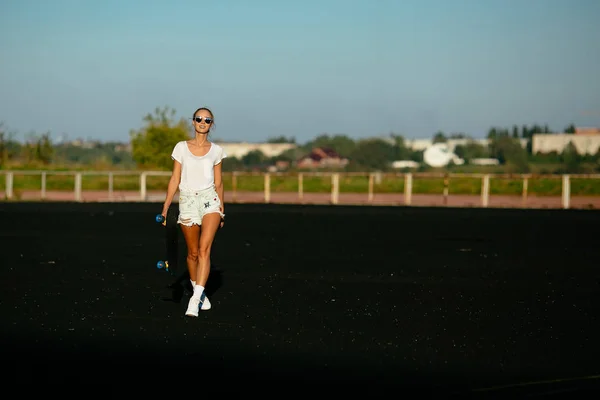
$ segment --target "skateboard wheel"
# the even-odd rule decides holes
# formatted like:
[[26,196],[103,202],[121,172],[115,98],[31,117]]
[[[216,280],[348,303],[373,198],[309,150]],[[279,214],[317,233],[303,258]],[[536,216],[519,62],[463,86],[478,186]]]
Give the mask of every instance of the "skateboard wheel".
[[159,261],[157,264],[157,268],[161,269],[166,268],[167,268],[167,264],[163,261]]
[[156,222],[160,223],[164,222],[164,218],[161,214],[157,214],[155,218]]

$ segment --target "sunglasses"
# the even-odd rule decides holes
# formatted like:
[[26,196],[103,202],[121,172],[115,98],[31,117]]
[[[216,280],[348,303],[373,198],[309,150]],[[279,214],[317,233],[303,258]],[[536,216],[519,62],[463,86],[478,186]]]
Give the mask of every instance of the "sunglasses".
[[207,124],[211,124],[213,120],[212,118],[208,117],[195,117],[194,120],[195,122],[200,123],[201,123],[203,119]]

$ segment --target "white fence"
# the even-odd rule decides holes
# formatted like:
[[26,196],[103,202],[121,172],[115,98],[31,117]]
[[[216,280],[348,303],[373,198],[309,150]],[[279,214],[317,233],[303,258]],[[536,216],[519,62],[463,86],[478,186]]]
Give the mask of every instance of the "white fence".
[[140,192],[139,200],[144,202],[147,198],[146,190],[147,186],[146,181],[148,176],[170,176],[171,172],[154,171],[150,172],[130,171],[110,171],[106,172],[90,171],[0,171],[0,173],[5,175],[5,198],[10,200],[14,198],[14,176],[19,175],[23,176],[30,175],[40,176],[41,180],[40,195],[41,200],[47,199],[47,176],[74,176],[74,184],[73,191],[75,201],[82,201],[82,181],[84,176],[107,176],[108,182],[107,194],[109,199],[113,199],[114,187],[114,177],[119,175],[124,176],[139,176],[140,184]]
[[[368,177],[367,202],[373,201],[375,182],[380,182],[383,176],[393,175],[396,179],[404,179],[403,204],[412,205],[413,185],[413,179],[440,178],[444,179],[443,195],[446,199],[449,195],[448,182],[453,178],[475,178],[481,180],[480,193],[480,206],[487,207],[490,199],[490,179],[520,179],[522,183],[521,197],[526,200],[528,195],[529,179],[534,178],[544,178],[561,179],[561,207],[565,209],[570,208],[571,196],[571,178],[600,179],[600,174],[574,175],[535,175],[525,174],[517,175],[495,174],[459,174],[403,173],[385,174],[381,173],[309,172],[291,174],[274,172],[276,173],[260,173],[264,180],[262,198],[265,203],[271,202],[271,176],[293,176],[297,181],[298,190],[297,197],[300,202],[304,196],[304,188],[303,181],[305,177],[310,176],[331,177],[330,204],[339,204],[340,188],[340,176],[359,176]],[[129,200],[142,201],[152,201],[148,194],[147,183],[148,177],[155,176],[170,177],[171,171],[161,171],[15,171],[5,170],[0,172],[5,178],[5,199],[10,200],[15,199],[14,182],[15,176],[35,175],[40,177],[39,200],[47,200],[47,177],[53,175],[71,176],[75,178],[72,193],[73,201],[82,201],[82,182],[84,177],[95,176],[107,176],[108,183],[106,194],[107,200],[114,200],[114,176],[137,176],[139,180],[139,193]],[[257,176],[257,173],[231,172],[223,174],[231,176],[232,187],[228,188],[232,194],[232,200],[236,201],[237,181],[240,177],[251,175]]]

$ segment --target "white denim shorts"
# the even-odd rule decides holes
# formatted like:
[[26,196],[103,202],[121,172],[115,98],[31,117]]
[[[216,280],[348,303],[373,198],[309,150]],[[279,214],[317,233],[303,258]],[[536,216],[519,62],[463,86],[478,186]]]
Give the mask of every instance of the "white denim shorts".
[[218,213],[223,219],[224,215],[220,209],[221,203],[215,188],[211,187],[206,189],[197,191],[180,191],[179,198],[179,214],[177,223],[187,226],[191,226],[194,224],[201,225],[203,217],[207,214],[212,213]]

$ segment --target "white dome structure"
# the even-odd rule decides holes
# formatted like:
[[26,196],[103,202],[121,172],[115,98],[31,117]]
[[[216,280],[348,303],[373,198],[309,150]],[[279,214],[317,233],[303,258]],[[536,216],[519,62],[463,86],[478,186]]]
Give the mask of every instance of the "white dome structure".
[[423,154],[423,158],[425,163],[432,167],[443,167],[447,165],[451,162],[458,165],[462,165],[464,161],[451,151],[446,143],[434,143],[425,150]]

